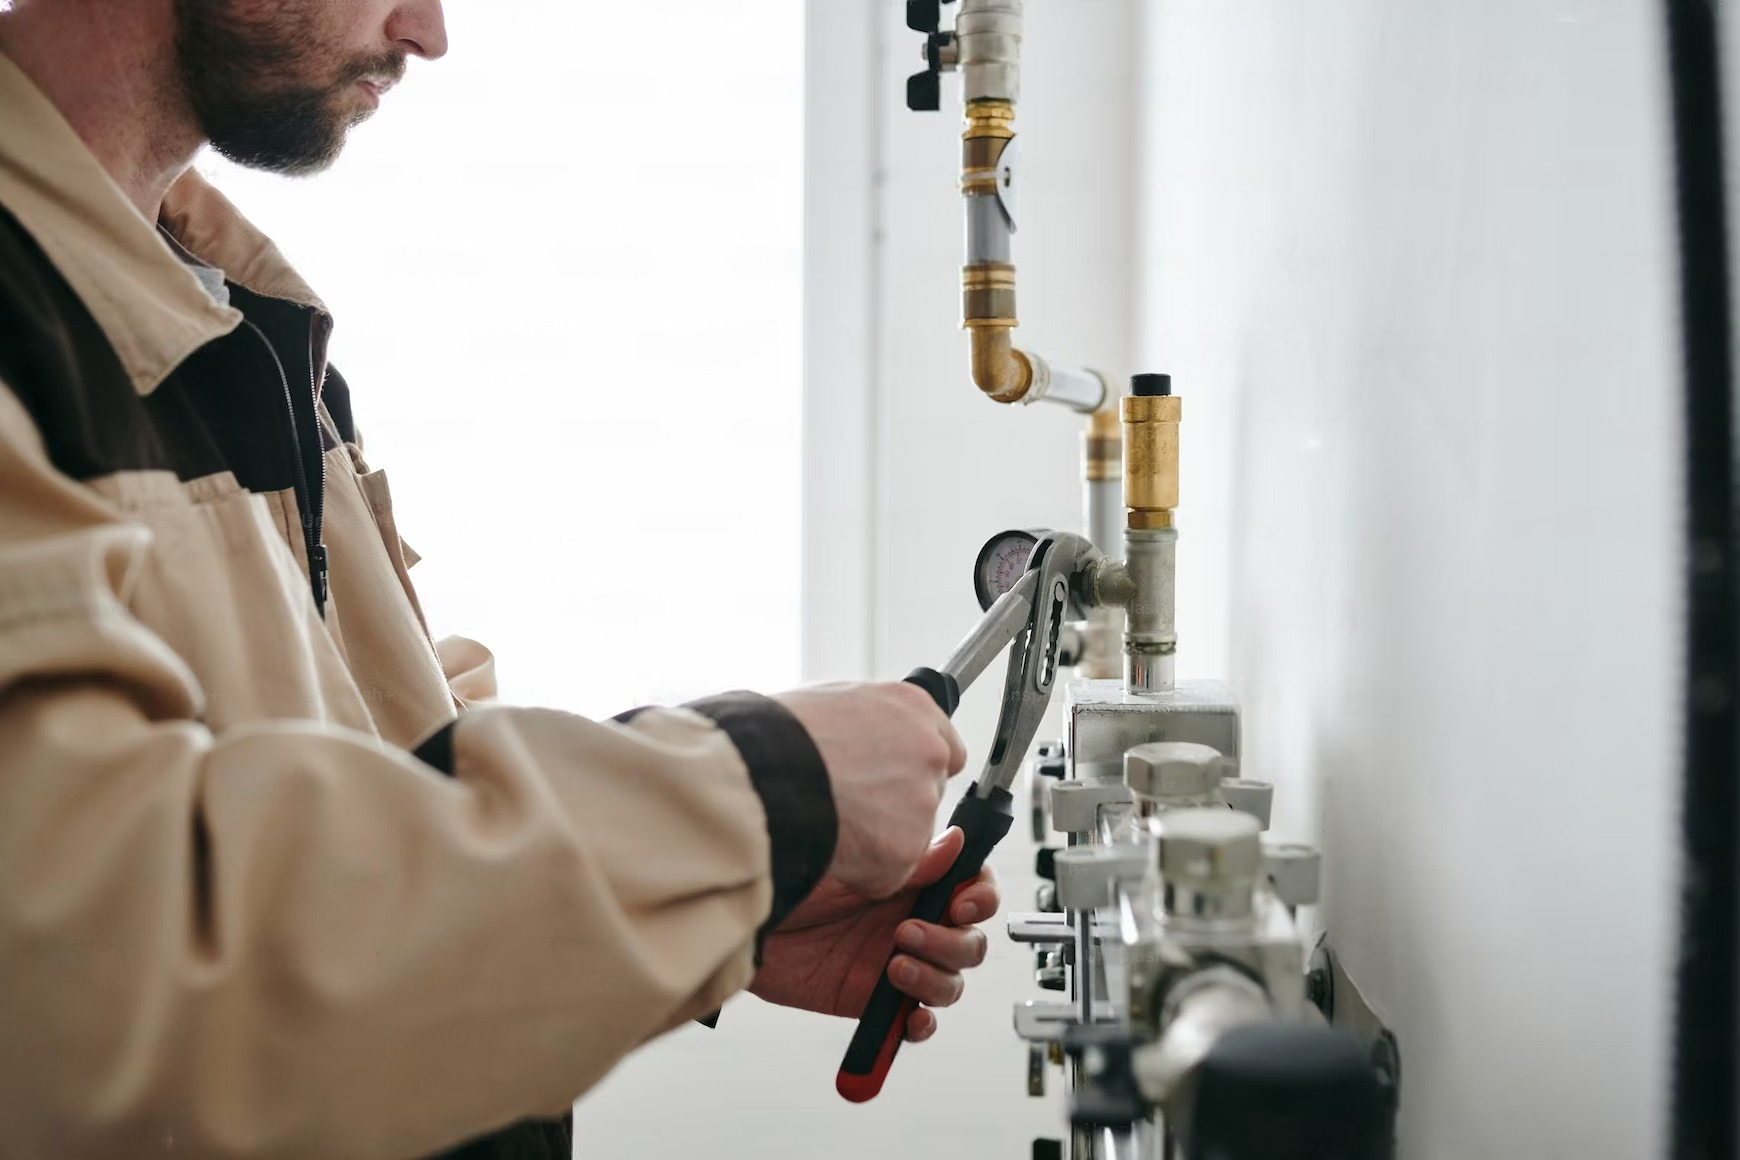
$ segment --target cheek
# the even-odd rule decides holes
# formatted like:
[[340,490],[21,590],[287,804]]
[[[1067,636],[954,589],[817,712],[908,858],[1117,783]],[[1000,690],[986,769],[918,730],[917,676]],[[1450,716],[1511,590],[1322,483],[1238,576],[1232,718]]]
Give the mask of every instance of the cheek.
[[392,12],[404,0],[288,0],[305,9],[308,17],[307,29],[309,36],[340,60],[381,53],[390,43],[385,31]]
[[233,14],[256,31],[267,34],[294,63],[303,80],[314,82],[332,75],[358,56],[380,50],[385,15],[398,0],[231,0]]

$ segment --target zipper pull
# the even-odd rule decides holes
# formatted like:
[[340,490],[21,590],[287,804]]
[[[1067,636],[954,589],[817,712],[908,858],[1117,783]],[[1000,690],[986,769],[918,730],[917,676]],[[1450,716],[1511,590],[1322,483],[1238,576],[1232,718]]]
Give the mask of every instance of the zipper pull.
[[310,575],[314,599],[318,610],[323,614],[328,595],[328,552],[323,542],[314,545],[310,551]]

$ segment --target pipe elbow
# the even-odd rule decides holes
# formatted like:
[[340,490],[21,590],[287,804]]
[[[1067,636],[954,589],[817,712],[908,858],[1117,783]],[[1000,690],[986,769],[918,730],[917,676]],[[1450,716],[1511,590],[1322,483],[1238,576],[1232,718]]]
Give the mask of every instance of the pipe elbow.
[[1002,403],[1015,403],[1024,400],[1033,382],[1033,366],[1023,353],[1013,347],[1010,328],[1002,326],[992,327],[974,327],[970,329],[970,362],[972,379],[976,386],[994,401]]

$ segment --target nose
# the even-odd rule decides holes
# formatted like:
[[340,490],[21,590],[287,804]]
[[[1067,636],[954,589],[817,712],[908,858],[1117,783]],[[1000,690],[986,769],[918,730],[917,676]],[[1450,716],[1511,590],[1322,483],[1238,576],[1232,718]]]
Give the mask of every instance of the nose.
[[448,45],[441,0],[407,0],[395,7],[389,17],[386,29],[387,37],[407,53],[428,60],[435,60],[447,54]]

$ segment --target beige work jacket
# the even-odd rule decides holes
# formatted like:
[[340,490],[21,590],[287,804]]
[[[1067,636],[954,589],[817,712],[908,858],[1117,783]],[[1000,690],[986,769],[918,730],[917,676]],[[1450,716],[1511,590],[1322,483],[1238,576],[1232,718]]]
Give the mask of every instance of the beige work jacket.
[[[173,187],[160,223],[188,252],[228,275],[232,304],[215,301],[152,224],[140,216],[24,73],[0,56],[0,1157],[415,1157],[531,1116],[558,1114],[637,1044],[716,1007],[750,979],[758,932],[798,902],[827,866],[835,833],[824,768],[798,723],[771,701],[742,695],[600,723],[557,711],[467,705],[490,688],[482,649],[456,641],[442,658],[423,624],[384,476],[364,461],[325,351],[331,319],[271,244],[193,172]],[[329,560],[322,585],[310,552]]]

